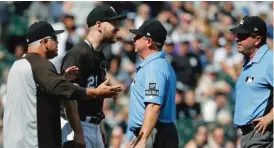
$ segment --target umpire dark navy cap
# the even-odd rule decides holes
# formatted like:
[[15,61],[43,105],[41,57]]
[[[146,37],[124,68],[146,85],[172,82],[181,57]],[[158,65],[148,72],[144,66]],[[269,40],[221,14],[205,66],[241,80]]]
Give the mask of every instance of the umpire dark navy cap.
[[161,43],[164,43],[166,39],[167,33],[166,29],[164,27],[159,21],[155,20],[146,20],[140,27],[139,29],[129,29],[130,32],[136,35],[144,36],[148,38],[150,38],[154,41]]
[[104,5],[101,5],[103,6],[98,6],[92,10],[89,14],[87,18],[87,23],[88,27],[94,26],[95,25],[97,21],[105,21],[118,20],[122,20],[128,17],[125,15],[118,15],[114,9],[113,7],[108,6]]
[[48,22],[44,21],[38,21],[40,22],[36,22],[30,26],[28,36],[28,44],[29,44],[45,37],[50,36],[54,36],[56,35],[64,32],[64,30],[54,30],[53,28]]
[[236,27],[229,30],[236,33],[244,34],[253,33],[257,33],[257,34],[266,36],[267,32],[267,27],[265,21],[260,18],[261,17],[255,16],[245,16],[241,21],[238,27]]

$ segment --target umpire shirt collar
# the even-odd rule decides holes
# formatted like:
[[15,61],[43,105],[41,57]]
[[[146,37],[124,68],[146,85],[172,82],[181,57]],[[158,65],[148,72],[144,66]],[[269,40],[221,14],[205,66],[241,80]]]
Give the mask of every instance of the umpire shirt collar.
[[141,68],[143,67],[150,62],[156,59],[161,58],[165,58],[166,54],[164,51],[160,51],[156,53],[154,53],[150,55],[137,67],[136,71],[137,71]]
[[254,63],[259,63],[262,58],[269,48],[270,47],[266,44],[264,44],[264,45],[260,47],[255,55],[251,60],[249,64],[246,65],[248,65]]

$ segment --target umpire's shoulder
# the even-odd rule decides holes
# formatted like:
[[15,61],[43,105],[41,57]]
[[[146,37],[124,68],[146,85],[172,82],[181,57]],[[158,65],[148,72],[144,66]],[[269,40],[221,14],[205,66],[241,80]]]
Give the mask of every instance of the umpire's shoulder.
[[163,72],[167,71],[169,66],[167,65],[169,65],[168,61],[164,58],[158,58],[151,61],[151,62],[147,64],[147,69],[154,70],[154,71]]

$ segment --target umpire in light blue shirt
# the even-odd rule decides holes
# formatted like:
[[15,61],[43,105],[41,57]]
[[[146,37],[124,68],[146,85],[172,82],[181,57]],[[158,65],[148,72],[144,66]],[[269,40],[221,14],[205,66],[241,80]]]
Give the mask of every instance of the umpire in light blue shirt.
[[[153,20],[147,20],[141,25],[139,29],[129,29],[130,32],[136,35],[134,39],[136,50],[141,58],[145,60],[136,68],[136,75],[131,85],[130,96],[129,118],[127,136],[131,142],[132,146],[140,148],[148,147],[147,143],[153,143],[154,148],[178,148],[178,133],[175,125],[176,109],[175,101],[176,81],[176,76],[170,64],[165,58],[166,54],[161,50],[166,38],[167,31],[159,21]],[[153,141],[149,141],[149,139],[153,139]]]
[[241,144],[242,148],[256,147],[271,148],[273,147],[273,52],[266,43],[266,35],[267,31],[266,24],[262,19],[256,16],[245,16],[241,21],[239,26],[231,29],[231,31],[237,34],[236,40],[238,44],[238,51],[245,56],[245,61],[243,65],[242,71],[238,79],[236,86],[236,102],[235,107],[234,122],[235,126],[242,131]]

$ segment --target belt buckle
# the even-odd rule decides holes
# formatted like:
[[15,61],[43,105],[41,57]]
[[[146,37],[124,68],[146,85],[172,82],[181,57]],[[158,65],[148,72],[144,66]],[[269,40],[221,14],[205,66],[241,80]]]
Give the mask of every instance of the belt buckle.
[[[88,117],[91,119],[87,120],[88,121],[86,122],[97,124],[99,124],[101,120],[102,119],[97,117],[91,116]],[[87,119],[87,117],[85,118]]]

